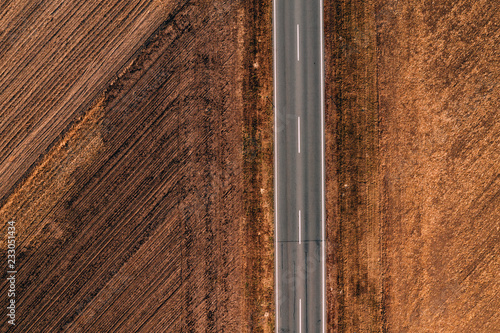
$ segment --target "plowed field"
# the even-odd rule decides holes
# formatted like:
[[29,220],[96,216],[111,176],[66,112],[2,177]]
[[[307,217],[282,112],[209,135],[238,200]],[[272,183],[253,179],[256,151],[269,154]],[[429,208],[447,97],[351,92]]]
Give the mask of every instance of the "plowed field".
[[[262,161],[247,157],[252,152],[265,155],[265,150],[245,147],[244,142],[261,139],[250,120],[262,107],[261,87],[270,82],[254,84],[248,77],[261,48],[268,49],[270,40],[260,46],[260,32],[252,24],[260,21],[264,30],[270,28],[269,9],[255,16],[257,2],[199,1],[157,1],[149,2],[23,1],[4,3],[0,12],[0,79],[4,88],[0,94],[0,189],[2,230],[6,232],[8,220],[16,222],[16,326],[9,325],[4,314],[1,320],[1,332],[234,332],[263,329],[272,323],[272,303],[264,301],[272,296],[272,267],[262,268],[267,259],[272,262],[272,240],[261,239],[264,252],[253,244],[270,231],[272,189],[261,190]],[[6,271],[2,271],[1,292],[7,295]],[[244,191],[252,192],[253,201],[245,200]],[[271,58],[260,64],[268,71]],[[8,299],[2,295],[2,309],[7,306]],[[6,239],[2,237],[2,250],[6,249]]]

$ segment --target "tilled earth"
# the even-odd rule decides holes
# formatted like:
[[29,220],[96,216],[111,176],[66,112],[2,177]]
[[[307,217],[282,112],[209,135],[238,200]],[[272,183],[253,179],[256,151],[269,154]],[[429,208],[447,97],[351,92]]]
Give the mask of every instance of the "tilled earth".
[[[252,266],[244,256],[248,230],[259,233],[251,227],[245,227],[247,207],[243,204],[243,129],[244,69],[247,22],[252,8],[239,2],[199,0],[134,3],[44,1],[3,4],[0,35],[1,79],[5,88],[0,95],[1,111],[0,196],[2,200],[1,221],[15,220],[17,234],[16,327],[8,325],[6,315],[1,320],[1,332],[240,332],[251,326],[258,328],[273,315],[247,321],[247,303],[255,295],[247,295],[244,268]],[[7,292],[6,272],[2,272],[1,290]]]

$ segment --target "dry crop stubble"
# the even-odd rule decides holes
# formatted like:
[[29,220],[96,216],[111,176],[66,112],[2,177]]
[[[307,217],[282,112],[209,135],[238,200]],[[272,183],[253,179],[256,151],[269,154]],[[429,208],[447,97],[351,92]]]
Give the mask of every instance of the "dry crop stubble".
[[110,1],[103,2],[59,1],[7,1],[0,15],[0,84],[5,88],[0,95],[0,132],[4,134],[0,139],[0,202],[5,202],[6,198],[40,161],[41,156],[48,151],[83,113],[87,110],[113,77],[128,63],[143,42],[161,22],[165,9],[157,2],[117,3]]
[[326,2],[327,101],[327,207],[329,250],[328,286],[330,303],[330,331],[445,332],[493,332],[499,325],[498,280],[493,272],[498,271],[499,236],[498,184],[499,148],[498,106],[499,57],[496,46],[500,42],[499,4],[486,1],[439,2],[349,1]]
[[[93,28],[89,7],[79,4],[83,16],[71,15],[67,4],[58,7],[68,23],[69,43],[78,40],[88,48],[69,47],[64,62],[67,73],[94,75],[86,79],[72,80],[69,74],[61,81],[56,67],[39,68],[41,72],[48,71],[54,78],[40,81],[33,91],[16,93],[33,107],[34,97],[40,100],[36,113],[29,114],[28,106],[19,104],[22,112],[7,108],[2,124],[21,130],[5,140],[5,175],[15,176],[3,189],[2,219],[16,219],[18,227],[19,272],[18,321],[14,331],[31,332],[62,331],[68,332],[109,331],[231,331],[258,330],[273,321],[272,309],[260,310],[263,300],[272,296],[272,284],[264,281],[260,270],[252,278],[258,294],[248,294],[244,270],[271,258],[268,247],[262,252],[244,250],[259,235],[268,236],[270,220],[265,228],[250,225],[243,203],[245,171],[242,151],[244,133],[243,104],[253,102],[243,90],[246,76],[244,51],[254,27],[250,25],[253,6],[229,1],[192,1],[188,2],[167,2],[167,8],[155,4],[157,12],[148,13],[149,8],[136,4],[137,15],[129,15],[113,23]],[[252,184],[268,201],[251,202],[270,216],[271,180]],[[98,4],[88,3],[97,6],[107,21],[123,4]],[[124,56],[103,59],[91,56],[99,44],[101,57],[112,42],[114,54]],[[47,45],[47,62],[52,64],[61,39]],[[31,78],[33,67],[22,72],[21,66],[12,73]],[[47,14],[27,14],[36,25]],[[56,3],[41,2],[48,13]],[[245,316],[256,311],[254,322],[250,323]],[[8,100],[16,92],[10,90],[1,96]],[[121,23],[127,26],[126,34],[118,34]],[[272,268],[266,267],[265,276],[272,278]],[[61,94],[50,93],[63,83]],[[55,104],[66,112],[54,111]],[[2,320],[2,329],[7,329],[7,322]],[[146,25],[149,33],[138,28]],[[81,28],[71,30],[71,23]],[[27,53],[34,47],[26,44]],[[80,85],[88,85],[83,92]]]

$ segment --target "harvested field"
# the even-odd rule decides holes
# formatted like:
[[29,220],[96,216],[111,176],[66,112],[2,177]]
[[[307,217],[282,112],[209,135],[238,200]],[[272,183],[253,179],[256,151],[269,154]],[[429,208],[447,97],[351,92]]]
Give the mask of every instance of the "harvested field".
[[43,154],[60,139],[60,135],[68,129],[72,122],[89,108],[91,103],[105,88],[111,79],[119,73],[146,39],[161,22],[165,10],[159,2],[118,3],[111,1],[6,1],[0,9],[0,83],[4,88],[0,96],[0,133],[4,133],[0,139],[0,202],[5,202],[6,197],[34,166]]
[[[263,73],[257,83],[248,78],[256,60],[260,60],[266,74],[270,71],[271,59],[264,59],[271,40],[256,48],[257,38],[270,28],[268,2],[260,17],[253,12],[261,2],[249,3],[197,0],[125,4],[109,1],[104,3],[41,1],[5,5],[0,11],[2,82],[8,88],[0,93],[1,113],[1,221],[16,220],[17,267],[16,286],[16,326],[10,326],[3,315],[0,332],[206,332],[270,331],[274,318],[272,302],[272,267],[265,266],[272,261],[272,242],[269,238],[272,212],[272,170],[263,169],[264,161],[271,159],[272,143],[259,126],[269,129],[271,110],[266,102],[271,80]],[[264,143],[264,149],[245,148],[245,143],[256,138]],[[260,124],[253,124],[250,117],[265,112]],[[6,271],[2,271],[1,287],[7,293]],[[253,31],[255,22],[263,23],[259,31]],[[253,193],[250,200],[244,201],[246,191]],[[244,48],[251,46],[255,49],[247,55]],[[6,239],[2,238],[1,249],[6,250]],[[256,240],[263,246],[263,251],[255,247]],[[2,308],[9,301],[2,296]]]
[[328,271],[329,327],[332,332],[497,332],[500,325],[499,299],[500,205],[498,173],[500,165],[499,79],[500,7],[496,2],[482,1],[403,2],[387,1],[349,1],[327,1],[325,23],[327,54],[327,167]]

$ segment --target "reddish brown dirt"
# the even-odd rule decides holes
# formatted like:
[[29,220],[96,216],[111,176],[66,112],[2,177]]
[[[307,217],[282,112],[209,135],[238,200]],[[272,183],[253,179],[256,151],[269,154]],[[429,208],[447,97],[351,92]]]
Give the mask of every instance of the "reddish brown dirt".
[[326,161],[327,165],[326,196],[328,247],[327,252],[328,264],[327,268],[329,312],[329,321],[331,330],[341,332],[359,330],[364,332],[379,331],[381,327],[381,302],[382,290],[380,241],[381,233],[379,213],[378,150],[378,119],[375,35],[373,8],[373,3],[357,1],[328,2],[325,7],[325,46],[327,51],[326,74]]
[[384,281],[387,330],[401,332],[423,331],[434,332],[496,332],[500,326],[499,273],[500,265],[500,202],[499,191],[500,143],[499,86],[500,72],[498,46],[500,42],[500,5],[487,1],[446,1],[436,4],[413,1],[407,4],[385,3],[377,5],[379,82],[381,138],[381,172],[384,230]]
[[[200,0],[184,3],[154,4],[155,11],[125,17],[94,36],[76,30],[66,38],[71,46],[86,35],[87,47],[69,49],[56,69],[53,58],[43,58],[40,50],[30,63],[50,66],[41,71],[16,65],[12,74],[33,82],[36,94],[22,89],[2,91],[1,100],[20,99],[15,105],[2,110],[2,133],[16,132],[2,137],[2,194],[1,221],[15,220],[17,231],[17,326],[8,328],[6,315],[1,320],[1,332],[216,332],[269,331],[273,322],[272,289],[272,240],[269,229],[272,224],[272,179],[263,166],[272,148],[268,133],[270,108],[264,109],[269,83],[270,59],[265,58],[269,42],[245,55],[245,50],[269,28],[269,3],[260,16],[253,17],[254,4]],[[80,21],[83,30],[94,31],[100,17],[71,15],[71,7],[62,6],[71,17],[48,25],[73,31]],[[264,146],[256,161],[249,160],[245,141],[256,137]],[[264,71],[256,86],[247,76],[255,60],[262,60]],[[103,18],[121,13],[121,4],[102,3]],[[266,112],[253,133],[250,121],[252,112]],[[58,54],[62,37],[54,37],[57,42],[45,46],[48,54]],[[36,25],[42,20],[34,10],[29,22]],[[51,79],[60,84],[61,94],[54,93]],[[18,51],[32,54],[36,43]],[[22,28],[18,42],[30,41]],[[245,192],[250,191],[254,201],[244,201]],[[119,34],[120,24],[129,24],[125,33]],[[93,8],[82,6],[81,11],[88,16]],[[52,8],[58,4],[47,1],[40,4]],[[262,22],[261,30],[253,31],[255,22]],[[3,271],[1,290],[7,290]],[[12,22],[21,22],[19,17],[12,14]],[[4,237],[0,248],[7,248]],[[133,27],[148,26],[143,31]]]
[[275,332],[274,301],[274,223],[273,158],[273,132],[272,77],[272,1],[255,0],[246,2],[247,17],[246,26],[247,37],[244,49],[247,50],[244,63],[246,72],[244,84],[244,129],[243,133],[244,147],[244,194],[246,217],[245,239],[247,244],[246,260],[246,289],[247,307],[245,317],[248,323],[248,329],[252,332]]
[[327,182],[329,331],[337,332],[496,332],[500,326],[498,271],[500,267],[499,161],[500,129],[498,112],[499,80],[500,7],[495,2],[481,1],[408,2],[386,1],[346,1],[326,1],[325,25],[327,54]]
[[66,131],[80,114],[86,111],[92,102],[124,67],[144,41],[163,20],[164,11],[171,11],[174,3],[164,7],[159,1],[120,2],[112,1],[41,1],[6,1],[0,7],[0,83],[3,88],[0,97],[0,189],[0,203],[4,202],[7,197],[37,163],[42,155],[60,139],[60,134]]

